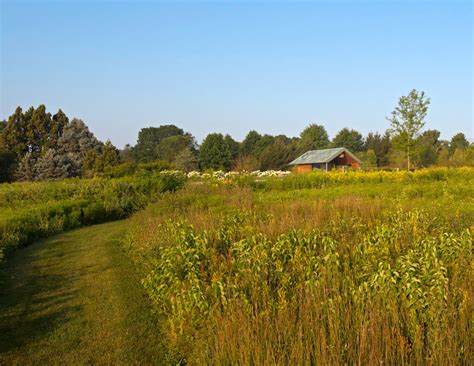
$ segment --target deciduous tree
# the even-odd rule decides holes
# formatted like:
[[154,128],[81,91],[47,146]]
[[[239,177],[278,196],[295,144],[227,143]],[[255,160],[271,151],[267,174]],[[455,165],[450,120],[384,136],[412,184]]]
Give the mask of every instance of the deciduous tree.
[[387,117],[391,124],[391,134],[395,137],[394,142],[401,149],[406,152],[407,168],[410,171],[411,155],[415,141],[425,124],[425,120],[430,102],[430,99],[426,97],[424,91],[418,92],[415,88],[406,96],[400,97],[398,105],[392,112],[390,117]]
[[157,147],[163,139],[173,136],[182,136],[185,132],[180,128],[179,128],[174,125],[162,125],[158,127],[150,127],[141,129],[138,135],[138,140],[136,145],[134,146],[133,151],[136,160],[142,162],[149,162],[157,160]]
[[232,161],[232,152],[230,147],[226,141],[223,135],[219,133],[210,133],[204,140],[200,148],[199,158],[199,162],[202,169],[222,169],[226,170],[230,169]]
[[334,138],[332,142],[333,147],[344,147],[348,149],[353,152],[360,152],[364,150],[364,143],[362,135],[356,130],[347,128],[344,128],[338,132]]
[[310,124],[300,133],[299,151],[304,152],[309,150],[326,149],[329,145],[329,138],[324,126],[315,124]]

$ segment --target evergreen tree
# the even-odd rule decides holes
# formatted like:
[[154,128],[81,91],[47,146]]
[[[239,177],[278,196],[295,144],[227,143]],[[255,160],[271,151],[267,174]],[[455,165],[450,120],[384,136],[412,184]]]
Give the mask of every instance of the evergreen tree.
[[70,172],[74,172],[74,174],[81,175],[94,169],[95,165],[95,161],[101,148],[101,144],[89,130],[82,120],[78,119],[73,119],[66,127],[58,141],[58,155],[60,155],[62,160],[67,161],[71,167]]
[[50,146],[51,148],[51,140],[50,136],[51,132],[51,114],[46,112],[46,108],[44,105],[40,105],[37,109],[34,110],[27,124],[26,132],[27,140],[28,138],[29,151],[33,153],[34,155],[39,156],[43,150]]
[[271,169],[276,170],[280,170],[286,168],[288,164],[292,159],[292,152],[290,148],[280,139],[274,142],[266,147],[262,153],[260,157],[260,170],[269,170]]
[[365,146],[366,150],[373,150],[376,156],[377,162],[377,167],[387,166],[389,163],[389,154],[391,143],[389,134],[385,133],[383,136],[378,133],[369,133],[366,139]]
[[69,119],[63,111],[60,108],[57,113],[52,117],[50,133],[49,139],[47,145],[48,148],[56,149],[57,147],[59,138],[62,136],[64,129],[69,125]]
[[36,159],[31,152],[27,152],[21,160],[16,171],[15,176],[18,181],[34,181],[37,175],[36,168]]
[[274,143],[275,139],[273,136],[266,134],[259,139],[260,140],[256,143],[253,154],[259,161],[261,160],[261,156],[263,152],[266,148]]
[[14,113],[9,117],[6,125],[3,129],[1,137],[3,146],[6,150],[11,151],[21,160],[24,155],[29,151],[27,138],[26,131],[27,126],[25,121],[23,112],[21,108],[17,107]]
[[451,154],[454,154],[457,149],[462,149],[460,150],[466,149],[469,145],[469,143],[463,133],[457,133],[457,134],[453,136],[449,145],[449,149]]
[[259,133],[254,130],[251,130],[246,136],[244,140],[242,142],[240,146],[240,155],[243,156],[248,156],[255,155],[255,150],[257,146],[258,143],[262,137]]
[[46,153],[37,160],[36,167],[36,176],[35,180],[41,181],[45,181],[63,179],[71,177],[71,172],[67,171],[68,166],[62,158],[52,149],[48,149]]
[[15,155],[13,152],[4,150],[0,147],[0,183],[5,182],[9,182],[13,180],[14,176],[15,163],[16,163]]
[[104,172],[107,168],[115,166],[120,163],[120,158],[118,149],[112,144],[110,140],[106,140],[108,141],[102,145],[100,154],[98,156],[95,160],[95,171],[100,172]]

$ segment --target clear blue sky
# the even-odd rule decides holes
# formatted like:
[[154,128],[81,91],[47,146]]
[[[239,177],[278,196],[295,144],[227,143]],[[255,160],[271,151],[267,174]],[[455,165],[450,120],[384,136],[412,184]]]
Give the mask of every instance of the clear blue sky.
[[365,134],[370,131],[383,131],[389,126],[385,118],[397,103],[398,97],[415,88],[425,91],[432,100],[426,127],[440,129],[443,138],[450,138],[455,132],[462,132],[473,139],[473,10],[471,1],[347,1],[290,3],[286,1],[242,2],[218,1],[211,2],[59,1],[1,1],[1,120],[10,115],[18,105],[25,108],[45,104],[51,113],[61,108],[70,116],[81,117],[101,140],[109,138],[118,146],[135,142],[139,128],[173,123],[194,134],[200,142],[209,132],[228,133],[240,141],[251,128],[263,133],[297,136],[307,124],[314,122],[325,125],[331,137],[346,125]]

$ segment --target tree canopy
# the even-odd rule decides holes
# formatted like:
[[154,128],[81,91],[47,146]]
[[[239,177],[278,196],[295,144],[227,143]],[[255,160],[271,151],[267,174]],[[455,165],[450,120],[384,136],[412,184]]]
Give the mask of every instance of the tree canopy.
[[401,96],[399,100],[398,105],[392,112],[390,117],[387,117],[391,124],[391,131],[394,138],[394,144],[406,152],[407,164],[407,169],[410,170],[410,166],[411,152],[415,144],[415,140],[426,123],[425,120],[430,102],[430,99],[426,97],[424,91],[418,92],[415,88],[406,96]]
[[364,150],[364,142],[362,134],[355,130],[347,128],[344,128],[338,132],[331,143],[335,147],[344,147],[348,149],[353,152],[360,152]]
[[414,89],[406,96],[402,96],[388,119],[392,127],[384,133],[370,132],[365,139],[361,133],[348,127],[342,128],[331,140],[324,126],[312,123],[305,127],[298,137],[279,135],[262,134],[254,130],[249,131],[241,143],[228,134],[214,133],[207,134],[200,147],[192,134],[172,124],[143,128],[139,131],[136,146],[127,145],[120,151],[109,141],[104,143],[98,140],[83,121],[77,118],[70,119],[60,108],[54,115],[47,111],[44,105],[23,110],[20,106],[4,121],[0,121],[0,182],[19,180],[48,180],[75,177],[91,177],[96,175],[121,176],[135,172],[138,168],[142,171],[176,168],[188,171],[199,169],[248,170],[286,169],[290,161],[306,151],[334,147],[345,147],[357,155],[367,168],[384,167],[399,168],[404,166],[418,168],[436,165],[445,166],[474,166],[474,146],[463,133],[457,133],[449,140],[442,140],[440,130],[423,130],[430,100],[424,93]]
[[300,152],[304,152],[309,150],[313,150],[322,149],[328,148],[329,144],[329,139],[328,134],[324,126],[315,124],[310,124],[300,133],[299,150]]

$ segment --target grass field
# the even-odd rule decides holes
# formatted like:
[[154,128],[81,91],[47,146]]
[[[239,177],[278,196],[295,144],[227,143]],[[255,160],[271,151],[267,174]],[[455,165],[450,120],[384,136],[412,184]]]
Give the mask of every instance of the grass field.
[[127,221],[120,221],[75,230],[35,244],[16,252],[1,270],[0,303],[0,365],[48,365],[163,364],[165,353],[157,317],[153,315],[140,283],[137,273],[122,251],[120,242],[127,230]]
[[92,179],[70,179],[59,181],[26,183],[0,184],[0,264],[12,252],[19,247],[27,245],[37,240],[74,228],[126,218],[136,211],[144,207],[151,201],[155,200],[160,193],[175,190],[182,186],[184,182],[184,174],[174,172],[162,171],[115,179],[96,178]]
[[[150,364],[333,365],[348,364],[371,365],[458,365],[473,364],[474,274],[473,240],[474,220],[474,169],[431,169],[417,172],[378,172],[320,173],[261,178],[242,174],[223,179],[192,179],[180,190],[159,188],[154,196],[142,195],[139,208],[149,201],[148,207],[127,220],[79,229],[34,243],[11,254],[0,268],[0,364]],[[36,217],[28,205],[27,186],[18,185],[3,187],[4,207],[14,207],[17,201],[25,220]],[[91,184],[71,181],[31,186],[62,205],[70,184]],[[39,194],[31,194],[31,207],[36,207]],[[34,228],[44,228],[39,221],[32,220]],[[4,218],[13,221],[15,216],[3,212]],[[8,234],[10,226],[4,225],[3,232]],[[136,197],[129,194],[125,203]]]
[[313,174],[263,180],[241,179],[203,184],[196,183],[175,194],[169,195],[134,217],[135,227],[125,242],[129,253],[146,274],[143,283],[156,308],[165,318],[162,329],[178,360],[185,360],[192,364],[431,364],[472,364],[473,294],[474,263],[472,253],[474,221],[474,174],[472,170],[433,170],[415,173],[389,173]]

